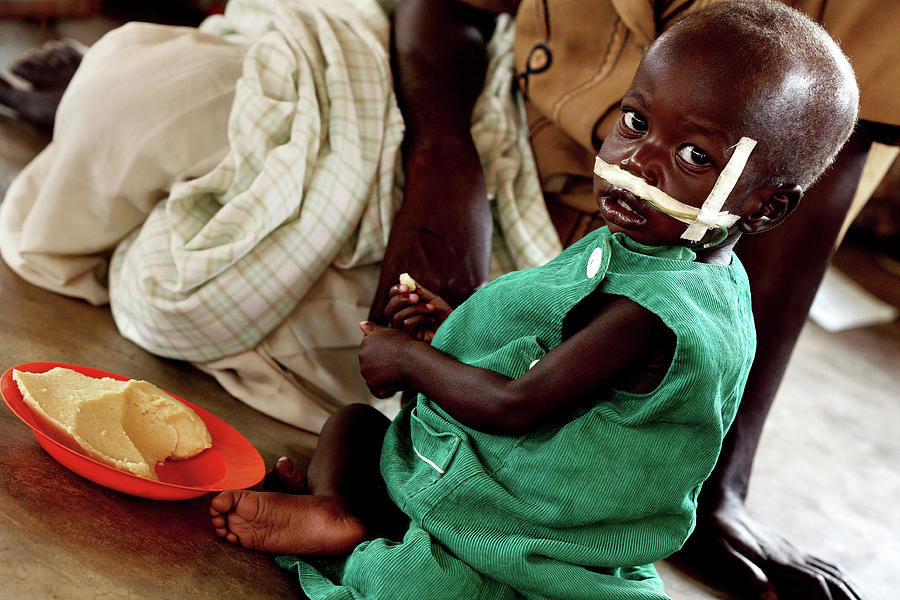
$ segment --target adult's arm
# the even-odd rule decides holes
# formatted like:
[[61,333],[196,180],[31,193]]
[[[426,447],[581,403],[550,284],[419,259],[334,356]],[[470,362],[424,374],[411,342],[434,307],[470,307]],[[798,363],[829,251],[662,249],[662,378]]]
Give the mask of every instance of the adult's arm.
[[[395,220],[381,269],[381,276],[370,314],[371,321],[383,323],[388,291],[401,272],[408,272],[455,306],[489,280],[492,223],[481,166],[470,132],[472,110],[483,85],[487,64],[486,44],[493,30],[495,13],[453,0],[402,0],[396,7],[393,24],[392,63],[398,101],[406,123],[406,132],[403,144],[403,163],[406,177],[403,203]],[[514,8],[515,3],[494,1],[484,3],[489,9]]]

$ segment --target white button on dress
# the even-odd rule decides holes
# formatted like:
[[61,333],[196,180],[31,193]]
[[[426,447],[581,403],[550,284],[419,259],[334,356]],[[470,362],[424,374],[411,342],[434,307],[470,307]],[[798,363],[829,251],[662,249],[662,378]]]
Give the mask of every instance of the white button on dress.
[[603,253],[602,248],[598,247],[593,250],[589,258],[587,265],[586,274],[588,278],[594,278],[598,273],[602,263]]

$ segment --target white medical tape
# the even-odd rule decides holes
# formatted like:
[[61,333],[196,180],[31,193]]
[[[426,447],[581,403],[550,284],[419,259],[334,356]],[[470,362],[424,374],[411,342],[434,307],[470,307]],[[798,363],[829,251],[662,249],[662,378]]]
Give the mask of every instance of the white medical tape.
[[720,209],[736,184],[756,143],[754,139],[742,137],[736,146],[734,152],[701,207],[699,208],[682,203],[644,180],[619,167],[606,163],[598,155],[595,159],[594,173],[610,183],[627,190],[644,199],[657,208],[676,219],[689,225],[681,237],[691,241],[699,241],[708,229],[721,226],[726,228],[732,226],[740,217]]
[[750,138],[742,137],[737,144],[728,162],[720,173],[712,189],[700,209],[698,216],[682,235],[683,240],[699,241],[703,237],[707,230],[716,226],[715,220],[720,213],[720,210],[736,184],[745,167],[749,157],[757,142]]
[[[661,190],[649,184],[644,180],[618,167],[605,162],[597,156],[595,160],[594,173],[612,184],[627,190],[645,200],[668,215],[686,224],[693,224],[702,209],[678,201]],[[732,225],[737,221],[738,217],[727,212],[720,212],[713,221],[713,226],[723,225],[727,227]]]

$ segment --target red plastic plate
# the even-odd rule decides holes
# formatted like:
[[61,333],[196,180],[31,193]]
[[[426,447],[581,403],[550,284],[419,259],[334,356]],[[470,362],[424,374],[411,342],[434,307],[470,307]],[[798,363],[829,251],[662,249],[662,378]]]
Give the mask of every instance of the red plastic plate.
[[167,461],[157,466],[156,471],[160,480],[156,481],[116,469],[54,439],[43,423],[32,415],[12,377],[12,370],[41,373],[56,367],[64,367],[94,378],[110,377],[119,380],[126,380],[130,378],[90,367],[52,362],[32,362],[11,367],[0,378],[0,393],[8,406],[33,432],[40,445],[56,460],[74,472],[98,484],[130,495],[159,500],[179,500],[195,498],[211,492],[250,487],[261,481],[265,474],[265,465],[259,453],[247,439],[222,420],[205,410],[173,394],[171,396],[194,410],[207,426],[212,438],[212,447],[189,460]]

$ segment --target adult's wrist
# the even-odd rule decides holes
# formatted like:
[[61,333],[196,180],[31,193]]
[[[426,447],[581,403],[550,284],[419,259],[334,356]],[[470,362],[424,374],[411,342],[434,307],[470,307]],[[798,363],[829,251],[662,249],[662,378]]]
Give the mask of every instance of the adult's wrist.
[[468,144],[464,141],[449,141],[445,143],[429,140],[415,143],[404,154],[405,185],[404,190],[404,205],[423,202],[432,208],[442,204],[450,207],[462,205],[476,205],[486,201],[486,194],[481,163],[473,142]]

